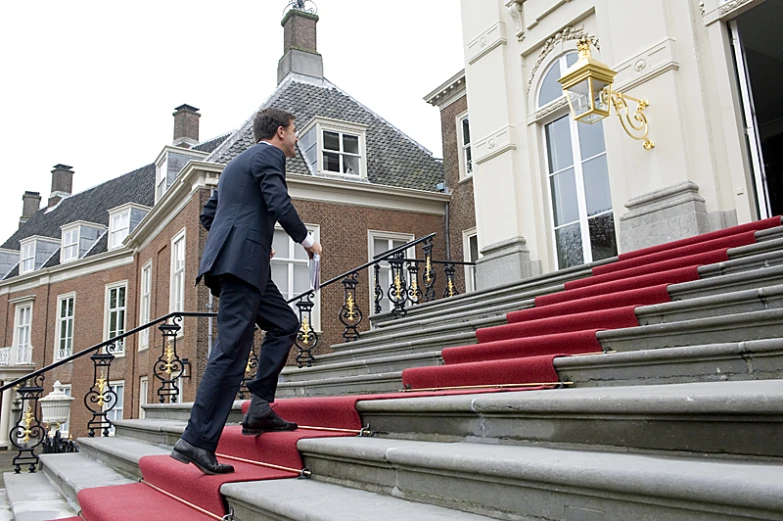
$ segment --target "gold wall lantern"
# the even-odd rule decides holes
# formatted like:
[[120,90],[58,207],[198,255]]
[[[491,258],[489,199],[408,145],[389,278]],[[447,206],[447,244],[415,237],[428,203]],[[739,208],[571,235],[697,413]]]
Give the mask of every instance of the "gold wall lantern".
[[[568,69],[563,77],[558,80],[561,84],[573,116],[576,121],[592,124],[609,116],[611,107],[613,106],[626,133],[634,139],[642,141],[645,150],[654,149],[654,143],[648,139],[648,123],[643,110],[650,105],[648,101],[635,98],[613,90],[612,85],[617,73],[605,64],[591,57],[591,42],[589,38],[582,38],[577,43],[579,57],[576,63]],[[635,113],[631,116],[628,101],[636,102],[637,106]]]

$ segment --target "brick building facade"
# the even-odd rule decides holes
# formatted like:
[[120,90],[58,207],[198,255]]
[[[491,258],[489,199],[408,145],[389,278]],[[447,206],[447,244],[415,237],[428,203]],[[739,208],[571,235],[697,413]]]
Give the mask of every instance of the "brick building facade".
[[[17,361],[38,369],[175,311],[216,311],[219,303],[203,285],[193,285],[207,233],[199,221],[200,211],[216,186],[222,169],[231,159],[252,145],[252,117],[236,132],[198,143],[198,109],[184,104],[174,111],[174,144],[165,146],[155,162],[82,193],[70,195],[71,166],[57,165],[53,172],[52,205],[38,209],[39,194],[26,194],[19,230],[0,247],[0,336]],[[274,106],[295,113],[300,134],[299,154],[287,164],[289,192],[303,221],[317,234],[323,246],[322,282],[370,261],[373,256],[416,238],[435,232],[433,258],[446,260],[448,243],[453,259],[460,259],[462,231],[475,223],[450,201],[471,199],[469,182],[444,177],[444,163],[394,127],[322,77],[312,65],[320,56],[315,51],[315,18],[307,13],[286,15],[286,54],[281,81],[264,106]],[[137,418],[142,404],[158,401],[155,366],[166,350],[161,332],[156,327],[129,337],[111,365],[106,385],[122,396],[109,418]],[[189,360],[189,378],[182,380],[180,400],[192,401],[217,331],[214,318],[185,318],[177,342],[177,356]],[[75,399],[67,429],[74,437],[84,435],[91,415],[82,402],[95,383],[93,364],[86,356],[53,369],[45,378],[45,394],[58,379]],[[287,298],[306,291],[307,260],[303,250],[280,231],[273,246],[277,252],[272,264],[273,278]],[[318,294],[314,327],[321,339],[315,354],[328,353],[330,345],[342,342],[343,326],[336,315],[344,303],[343,285],[338,282]],[[360,272],[355,304],[364,314],[359,330],[367,330],[373,309],[373,271]],[[446,238],[447,221],[458,224]],[[443,293],[442,274],[436,291]],[[445,164],[456,163],[451,153]],[[296,45],[297,38],[311,45]]]

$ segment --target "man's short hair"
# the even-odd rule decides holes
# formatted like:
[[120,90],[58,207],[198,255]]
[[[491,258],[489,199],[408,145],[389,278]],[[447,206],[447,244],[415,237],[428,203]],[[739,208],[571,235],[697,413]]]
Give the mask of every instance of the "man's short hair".
[[255,141],[265,140],[273,138],[279,127],[288,127],[291,122],[296,119],[294,115],[284,110],[273,108],[266,108],[258,112],[255,117],[253,126]]

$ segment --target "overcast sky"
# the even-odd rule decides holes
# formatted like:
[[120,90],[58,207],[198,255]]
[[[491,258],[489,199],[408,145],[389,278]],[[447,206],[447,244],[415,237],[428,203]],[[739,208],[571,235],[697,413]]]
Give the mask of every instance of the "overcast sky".
[[[138,0],[124,3],[93,0],[45,0],[34,2],[4,2],[0,10],[0,144],[5,162],[0,203],[0,244],[16,230],[22,210],[22,195],[25,190],[40,192],[45,206],[51,187],[51,169],[57,162],[74,166],[74,194],[154,161],[163,146],[172,142],[173,109],[184,102],[201,109],[200,136],[203,141],[239,127],[275,89],[278,58],[282,57],[283,31],[280,23],[287,0],[242,0],[206,1]],[[318,0],[318,51],[323,55],[325,77],[441,157],[439,110],[423,102],[423,97],[464,67],[459,1],[398,0],[382,2],[367,0]]]

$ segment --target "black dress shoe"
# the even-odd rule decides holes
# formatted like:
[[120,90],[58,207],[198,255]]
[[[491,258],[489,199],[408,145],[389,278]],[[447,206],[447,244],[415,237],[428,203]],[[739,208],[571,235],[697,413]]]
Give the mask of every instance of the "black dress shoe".
[[257,435],[267,432],[294,431],[298,428],[296,423],[287,421],[278,416],[269,406],[268,402],[253,395],[250,406],[247,413],[242,420],[242,435]]
[[225,474],[234,472],[234,467],[226,464],[222,464],[218,462],[214,452],[196,447],[184,440],[180,438],[175,445],[170,455],[176,460],[186,464],[192,463],[205,474],[209,475],[220,474]]

